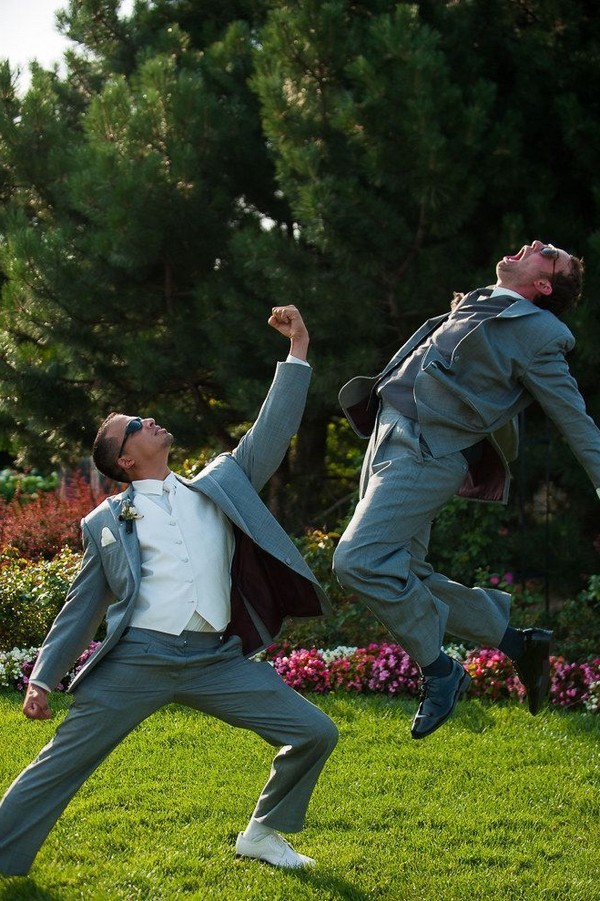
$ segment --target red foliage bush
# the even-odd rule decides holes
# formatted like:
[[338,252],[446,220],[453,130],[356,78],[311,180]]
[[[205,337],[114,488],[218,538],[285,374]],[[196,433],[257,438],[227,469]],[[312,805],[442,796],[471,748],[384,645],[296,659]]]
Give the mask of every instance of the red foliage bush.
[[76,550],[81,548],[80,522],[82,518],[107,496],[107,492],[94,490],[87,480],[81,475],[75,475],[58,489],[20,498],[15,498],[9,502],[0,501],[0,549],[14,547],[27,559],[51,558],[67,545]]

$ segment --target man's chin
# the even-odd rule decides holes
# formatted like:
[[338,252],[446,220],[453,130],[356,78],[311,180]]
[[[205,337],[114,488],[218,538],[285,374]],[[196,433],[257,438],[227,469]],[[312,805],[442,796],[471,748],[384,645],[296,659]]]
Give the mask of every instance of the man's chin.
[[496,267],[496,273],[499,279],[503,280],[505,286],[508,287],[507,281],[512,278],[513,272],[513,267],[510,262],[503,259],[504,260],[499,261]]

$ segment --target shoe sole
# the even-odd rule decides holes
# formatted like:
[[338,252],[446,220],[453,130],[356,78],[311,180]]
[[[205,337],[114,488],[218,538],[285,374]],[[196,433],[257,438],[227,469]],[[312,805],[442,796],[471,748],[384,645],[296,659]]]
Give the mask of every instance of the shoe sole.
[[538,703],[534,710],[530,708],[530,713],[535,716],[539,711],[542,705],[545,701],[547,697],[549,689],[550,671],[549,661],[545,661],[543,668],[539,694]]
[[290,864],[288,865],[280,863],[276,863],[265,858],[264,857],[254,856],[236,852],[235,856],[236,860],[255,860],[272,867],[283,870],[291,870],[311,868],[316,867],[316,861],[312,862],[304,862],[296,864]]
[[[528,710],[532,716],[537,715],[548,695],[550,678],[550,663],[549,658],[552,653],[554,641],[552,633],[548,645],[548,654],[542,668],[542,673],[540,683],[540,689],[538,695],[538,704],[534,707],[530,701],[530,694],[527,692]],[[518,668],[514,666],[522,685],[525,687],[524,683],[519,674]]]
[[432,728],[425,732],[415,733],[411,731],[411,735],[413,739],[418,740],[429,736],[444,724],[450,717],[453,713],[459,700],[461,695],[465,693],[472,681],[470,676],[465,669],[458,684],[454,701],[452,706],[444,717],[437,721],[437,722]]

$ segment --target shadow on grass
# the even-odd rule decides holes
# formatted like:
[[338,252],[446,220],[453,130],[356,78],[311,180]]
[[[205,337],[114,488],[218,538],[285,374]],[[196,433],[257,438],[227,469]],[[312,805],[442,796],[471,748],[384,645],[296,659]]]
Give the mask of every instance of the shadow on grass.
[[32,879],[24,876],[4,877],[0,875],[0,901],[63,901],[63,896],[47,890],[41,887]]
[[337,897],[342,898],[346,901],[365,901],[373,896],[371,892],[366,892],[356,887],[347,880],[333,875],[328,875],[322,864],[319,871],[307,869],[291,870],[287,872],[296,878],[299,883],[312,887],[324,897]]
[[485,705],[467,700],[462,700],[459,703],[456,713],[456,719],[460,721],[461,726],[472,733],[482,733],[490,728],[494,727],[494,718],[491,714],[491,705]]
[[[473,734],[480,734],[492,729],[502,729],[503,718],[499,721],[498,714],[507,713],[523,719],[523,726],[545,726],[552,725],[573,735],[597,740],[600,735],[600,714],[590,714],[579,706],[563,707],[545,701],[536,717],[532,717],[527,708],[527,704],[505,698],[494,700],[467,695],[459,701],[456,709],[448,721],[433,735],[444,734],[445,730],[452,729],[453,725]],[[383,694],[369,694],[333,693],[321,695],[306,693],[308,698],[325,710],[338,725],[359,722],[365,713],[372,712],[381,720],[397,721],[401,730],[399,734],[409,738],[410,725],[418,706],[418,697],[390,696]]]

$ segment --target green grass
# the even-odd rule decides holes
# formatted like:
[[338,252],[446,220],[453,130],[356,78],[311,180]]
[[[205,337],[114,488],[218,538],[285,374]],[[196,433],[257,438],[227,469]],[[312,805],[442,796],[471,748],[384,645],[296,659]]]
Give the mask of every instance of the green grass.
[[[519,704],[491,705],[476,700],[462,701],[452,720],[429,738],[415,743],[408,734],[415,701],[330,695],[316,701],[339,725],[342,737],[313,796],[305,831],[291,839],[297,849],[318,859],[314,872],[282,872],[256,862],[234,860],[235,834],[244,827],[268,772],[272,751],[252,734],[235,730],[184,708],[168,707],[140,726],[108,759],[79,792],[50,835],[37,858],[29,878],[0,878],[0,899],[30,901],[208,899],[320,899],[380,899],[437,901],[543,899],[557,901],[599,901],[600,889],[600,717],[546,710],[533,719]],[[55,696],[55,722],[31,723],[22,717],[18,695],[0,694],[0,787],[5,788],[52,734],[68,702]]]

